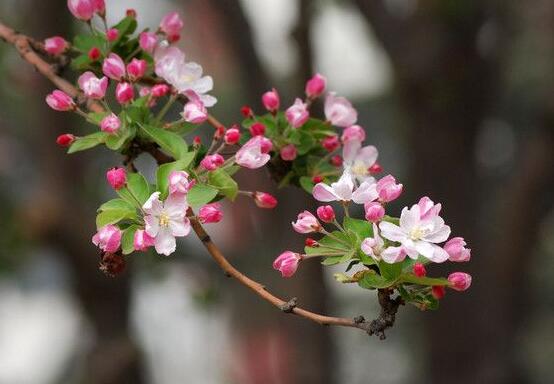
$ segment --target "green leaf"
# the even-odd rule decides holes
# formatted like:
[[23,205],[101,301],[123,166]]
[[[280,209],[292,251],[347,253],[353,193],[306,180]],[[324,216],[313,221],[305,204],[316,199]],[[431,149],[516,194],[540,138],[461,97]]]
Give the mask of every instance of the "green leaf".
[[394,224],[399,225],[400,219],[398,218],[393,217],[386,215],[382,218],[382,221],[389,222]]
[[98,212],[110,210],[133,210],[134,212],[134,205],[130,204],[125,200],[118,198],[110,200],[109,201],[103,204],[98,208]]
[[126,255],[132,253],[134,250],[134,237],[135,233],[139,228],[140,227],[136,225],[132,225],[123,231],[121,242],[121,246],[123,254]]
[[95,132],[95,133],[85,136],[76,139],[71,145],[68,149],[67,153],[69,154],[77,152],[86,150],[94,147],[105,142],[107,134],[104,132]]
[[105,54],[105,49],[106,40],[105,36],[99,35],[77,35],[73,40],[73,48],[74,48],[86,54],[94,47],[96,47]]
[[115,42],[116,45],[123,37],[125,37],[131,34],[136,30],[137,26],[137,22],[135,18],[133,17],[128,16],[123,19],[117,24],[113,27],[115,28],[119,31],[118,38]]
[[342,256],[330,256],[332,257],[327,257],[320,263],[323,265],[328,266],[335,265],[341,262],[340,259],[341,261]]
[[177,160],[182,159],[188,152],[188,148],[187,144],[184,139],[180,136],[170,131],[153,126],[140,124],[145,133],[163,149]]
[[96,225],[98,229],[106,225],[110,224],[114,224],[119,222],[122,220],[127,219],[131,220],[138,219],[135,209],[111,209],[102,211],[97,215],[96,220]]
[[169,180],[168,180],[170,172],[177,171],[186,170],[194,158],[195,154],[194,152],[189,152],[182,159],[174,162],[164,164],[159,167],[156,173],[157,186],[157,190],[161,192],[161,198],[163,199],[167,196],[168,190]]
[[299,155],[303,155],[307,153],[313,148],[315,147],[317,143],[315,139],[308,133],[304,131],[300,131],[299,141],[297,146],[297,150]]
[[208,180],[211,186],[217,187],[221,194],[233,201],[238,193],[238,185],[235,180],[226,173],[221,167],[212,171],[208,172]]
[[215,188],[204,184],[197,184],[187,193],[187,203],[194,208],[200,207],[210,202],[215,198],[219,191]]
[[310,194],[312,194],[313,188],[314,188],[314,184],[312,180],[312,178],[305,176],[301,176],[299,180],[300,185],[304,190]]
[[448,280],[444,278],[419,277],[412,274],[402,274],[399,279],[401,282],[414,284],[434,286],[437,285],[445,286],[450,284]]
[[357,235],[361,241],[367,237],[373,237],[373,231],[371,223],[365,220],[356,219],[349,217],[345,217],[343,223],[345,229],[351,231]]
[[390,281],[387,280],[383,277],[370,270],[365,273],[362,278],[358,281],[358,285],[363,288],[368,289],[373,289],[386,288],[392,285]]
[[382,276],[387,280],[392,282],[397,280],[401,274],[402,272],[402,263],[396,263],[390,264],[380,260],[379,265],[379,269],[381,273]]
[[141,207],[148,199],[150,196],[150,187],[148,183],[142,174],[138,173],[127,173],[127,183],[126,187],[119,189],[117,192],[123,199],[135,206]]
[[100,125],[100,124],[104,117],[105,117],[110,113],[106,112],[91,112],[87,114],[87,120],[93,124]]

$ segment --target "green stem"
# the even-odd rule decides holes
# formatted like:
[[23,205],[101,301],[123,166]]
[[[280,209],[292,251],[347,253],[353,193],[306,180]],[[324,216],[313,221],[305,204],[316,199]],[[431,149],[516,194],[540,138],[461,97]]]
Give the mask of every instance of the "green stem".
[[156,118],[157,121],[160,122],[169,110],[170,108],[177,99],[177,95],[171,95],[166,103],[163,107],[158,114]]

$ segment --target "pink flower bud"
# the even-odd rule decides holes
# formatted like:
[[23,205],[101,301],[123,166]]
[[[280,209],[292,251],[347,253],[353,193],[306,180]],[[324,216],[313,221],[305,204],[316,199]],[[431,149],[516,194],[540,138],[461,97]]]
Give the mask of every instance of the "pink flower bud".
[[426,275],[426,269],[424,265],[420,263],[417,263],[413,265],[413,272],[416,276],[421,277],[427,276]]
[[237,143],[240,139],[241,134],[240,133],[239,129],[235,128],[231,128],[226,131],[226,132],[224,136],[225,143],[229,145],[233,145]]
[[169,193],[172,194],[178,193],[181,194],[185,194],[192,188],[193,184],[189,179],[189,174],[184,171],[172,171],[169,176]]
[[96,5],[94,0],[68,0],[67,2],[69,10],[76,18],[81,20],[86,21],[90,20],[93,16],[96,10]]
[[108,57],[104,60],[102,68],[104,74],[110,78],[116,80],[121,80],[125,75],[125,65],[121,57],[114,53],[110,53]]
[[343,97],[338,97],[332,92],[328,94],[328,95],[325,101],[324,108],[325,115],[327,120],[332,124],[336,126],[345,128],[350,126],[356,123],[357,119],[357,111],[353,108],[351,103],[347,99]]
[[53,109],[57,111],[67,111],[74,110],[76,106],[72,98],[64,92],[59,90],[55,90],[50,94],[46,96],[46,103]]
[[265,154],[269,153],[272,149],[273,148],[273,144],[271,140],[266,137],[262,136],[260,137],[261,151],[261,152]]
[[217,127],[214,133],[213,138],[215,140],[220,140],[224,135],[226,131],[225,127],[221,125]]
[[147,96],[151,94],[151,88],[146,86],[144,86],[139,89],[139,96],[142,97]]
[[470,260],[471,256],[471,250],[465,247],[466,243],[462,237],[454,237],[447,242],[443,247],[445,251],[449,254],[449,260],[455,262],[465,262]]
[[314,247],[314,248],[319,246],[319,243],[315,240],[309,237],[305,239],[305,246],[310,247]]
[[221,207],[219,203],[215,202],[216,203],[207,204],[200,208],[198,215],[199,221],[206,224],[211,223],[216,223],[222,220],[223,216],[223,212],[221,211]]
[[365,219],[371,222],[376,222],[380,221],[383,217],[385,213],[385,209],[384,208],[380,203],[376,202],[369,202],[364,204],[365,212]]
[[152,96],[158,98],[165,96],[168,93],[170,89],[168,85],[166,84],[157,84],[152,87],[151,92]]
[[285,161],[293,161],[297,156],[297,150],[295,145],[293,144],[289,144],[280,149],[280,154],[281,158]]
[[54,36],[44,40],[44,50],[49,54],[54,56],[58,55],[62,53],[68,48],[69,44],[66,40],[59,36]]
[[177,12],[171,12],[166,15],[162,18],[160,25],[160,30],[163,32],[172,40],[179,36],[181,31],[183,27],[183,22],[180,18]]
[[95,12],[102,16],[105,16],[106,9],[105,0],[92,0]]
[[297,232],[302,234],[314,232],[319,232],[321,225],[317,219],[313,214],[308,211],[304,211],[299,214],[296,222],[292,222],[293,229]]
[[273,264],[273,269],[280,271],[283,277],[291,277],[296,272],[299,263],[301,259],[301,255],[297,253],[290,251],[286,251],[276,258]]
[[136,10],[131,8],[132,9],[127,9],[126,12],[126,16],[132,18],[136,19],[137,18],[137,14]]
[[108,133],[113,134],[117,132],[121,126],[121,122],[118,116],[113,113],[109,114],[111,115],[108,115],[101,120],[100,126],[101,130]]
[[80,76],[78,80],[78,84],[81,90],[82,90],[86,97],[93,99],[100,99],[104,98],[108,85],[109,80],[105,76],[100,79],[96,77],[94,73],[90,71],[87,71]]
[[62,134],[57,137],[56,142],[59,146],[63,147],[67,147],[71,145],[75,140],[76,139],[74,135],[70,134]]
[[335,213],[331,205],[324,205],[326,206],[321,206],[317,208],[317,214],[320,220],[326,223],[332,223],[335,219]]
[[464,291],[470,287],[472,280],[471,276],[469,274],[461,272],[454,272],[448,276],[448,280],[450,283],[450,288],[451,288],[458,291]]
[[99,229],[97,233],[92,237],[92,243],[98,247],[105,252],[110,253],[114,253],[120,248],[121,242],[122,232],[117,226],[109,224]]
[[193,144],[195,147],[199,147],[202,143],[200,136],[195,136],[193,139]]
[[121,104],[126,104],[132,101],[134,97],[134,90],[133,86],[129,83],[125,82],[122,82],[117,85],[116,90],[116,97],[117,101]]
[[332,165],[333,165],[336,167],[341,167],[343,164],[343,160],[342,156],[338,155],[336,155],[332,157],[330,161]]
[[329,152],[332,152],[336,150],[340,145],[338,135],[333,135],[325,138],[321,141],[321,144],[323,148]]
[[306,94],[308,98],[313,99],[319,97],[324,91],[326,87],[326,78],[317,73],[311,79],[307,81],[305,89]]
[[384,202],[389,202],[394,200],[398,198],[402,192],[403,186],[402,184],[397,184],[395,178],[391,175],[387,175],[378,181],[377,186],[377,191],[379,195],[379,199]]
[[208,112],[206,108],[203,103],[199,100],[191,100],[186,103],[183,111],[181,114],[184,119],[189,123],[198,124],[202,123],[207,120],[208,116]]
[[142,32],[139,36],[139,44],[142,50],[151,54],[153,53],[158,43],[158,40],[156,34],[152,32]]
[[255,192],[253,195],[255,203],[258,207],[268,209],[272,209],[276,207],[278,202],[276,198],[270,194],[269,193],[261,192]]
[[344,130],[341,139],[343,143],[344,144],[353,141],[357,141],[362,142],[365,140],[366,136],[365,130],[360,126],[358,125],[352,125]]
[[133,58],[129,64],[127,66],[127,71],[130,80],[135,81],[138,79],[142,78],[146,72],[148,65],[146,61]]
[[262,95],[262,102],[264,106],[267,110],[271,112],[275,112],[279,109],[280,103],[280,98],[278,93],[276,89],[274,87],[272,90],[267,92]]
[[246,118],[249,118],[253,116],[253,113],[252,109],[247,105],[243,105],[245,106],[242,106],[240,111],[242,115]]
[[113,42],[113,41],[117,40],[117,39],[119,35],[119,31],[115,28],[110,28],[106,33],[106,37],[109,42]]
[[116,190],[118,190],[122,188],[126,185],[127,181],[127,177],[126,172],[124,168],[113,168],[109,170],[108,170],[106,174],[106,178],[111,187],[115,189]]
[[418,204],[420,211],[420,219],[423,220],[429,218],[438,216],[440,212],[441,208],[441,204],[436,204],[426,196],[419,200]]
[[298,128],[302,126],[308,120],[310,116],[308,111],[307,106],[300,98],[296,98],[294,104],[285,111],[285,116],[290,125],[294,128]]
[[432,289],[432,295],[435,299],[439,300],[443,298],[445,295],[446,291],[444,286],[433,286]]
[[91,61],[95,61],[99,59],[101,55],[101,52],[99,48],[97,47],[93,47],[89,50],[88,55],[88,56]]
[[208,155],[204,157],[200,163],[201,166],[207,170],[211,171],[216,169],[220,167],[224,162],[225,161],[223,157],[219,154],[215,154],[213,155]]
[[133,244],[136,251],[144,251],[155,244],[155,238],[151,237],[146,231],[142,229],[138,229],[135,233],[134,236],[134,240]]
[[264,124],[260,122],[255,122],[255,123],[251,125],[250,129],[249,129],[252,136],[256,136],[263,135],[265,134],[266,128]]

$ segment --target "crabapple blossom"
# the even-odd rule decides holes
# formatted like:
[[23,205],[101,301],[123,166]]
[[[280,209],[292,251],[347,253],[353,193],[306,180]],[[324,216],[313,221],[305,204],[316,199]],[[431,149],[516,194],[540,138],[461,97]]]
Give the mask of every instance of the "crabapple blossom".
[[100,127],[102,131],[112,134],[117,132],[120,128],[121,126],[121,122],[118,116],[113,113],[110,114],[103,118],[100,124]]
[[469,288],[471,284],[472,280],[472,276],[468,274],[463,272],[454,272],[448,276],[448,280],[450,284],[450,288],[451,288],[458,291],[463,291]]
[[160,201],[160,192],[154,192],[144,204],[142,208],[145,214],[144,218],[145,224],[145,232],[154,239],[154,245],[157,253],[168,256],[176,250],[176,237],[182,237],[188,235],[191,229],[190,221],[186,216],[188,205],[186,200],[186,196],[179,194],[170,194],[164,202]]
[[195,124],[200,124],[208,119],[208,112],[206,108],[202,102],[197,98],[188,101],[185,105],[182,113],[181,114],[185,121]]
[[207,170],[211,171],[216,169],[220,167],[225,161],[225,159],[219,154],[216,154],[212,155],[208,155],[204,157],[200,163],[201,166]]
[[261,149],[262,153],[268,154],[272,149],[273,147],[273,144],[271,140],[264,136],[258,136],[260,141]]
[[159,98],[164,96],[170,91],[170,87],[166,84],[155,84],[151,89],[151,93],[153,97]]
[[271,209],[275,208],[278,202],[276,198],[270,194],[269,193],[261,192],[254,192],[253,197],[256,205],[260,208]]
[[286,118],[290,125],[294,128],[298,128],[302,126],[310,118],[309,112],[307,108],[307,104],[303,102],[300,98],[296,98],[294,104],[286,110],[285,114]]
[[380,203],[376,202],[369,202],[364,204],[365,214],[365,219],[371,222],[376,222],[380,221],[383,217],[385,213],[385,209],[384,208]]
[[95,74],[91,71],[87,71],[80,76],[78,80],[78,84],[81,90],[82,90],[86,97],[93,99],[100,99],[104,98],[108,85],[108,78],[104,76],[101,78],[97,78]]
[[237,143],[240,139],[241,134],[238,128],[231,128],[226,131],[224,135],[224,139],[225,143],[229,145],[233,145]]
[[335,219],[335,213],[331,205],[324,205],[326,206],[321,206],[317,208],[316,212],[319,219],[324,222],[327,223],[332,223]]
[[103,251],[107,253],[114,253],[120,248],[121,242],[122,233],[120,229],[114,225],[110,224],[100,228],[96,234],[92,238],[92,243],[97,246]]
[[138,79],[142,78],[146,72],[148,65],[146,61],[133,58],[126,68],[130,80],[135,81]]
[[146,250],[155,244],[155,239],[149,235],[148,234],[144,229],[139,229],[135,232],[134,236],[133,243],[134,250],[139,251],[144,251]]
[[429,197],[425,196],[419,200],[418,204],[420,208],[421,219],[425,219],[431,217],[436,216],[440,213],[441,207],[441,203],[435,204]]
[[152,32],[150,32],[144,31],[146,32],[141,32],[139,36],[139,44],[142,50],[151,54],[153,53],[157,45],[158,41],[156,34]]
[[250,126],[249,130],[252,136],[256,136],[263,135],[265,134],[266,128],[264,124],[260,122],[256,122]]
[[326,87],[326,78],[318,73],[316,73],[312,78],[307,81],[305,88],[305,92],[308,98],[312,99],[316,98],[321,95],[324,91]]
[[115,28],[110,28],[106,33],[106,37],[109,42],[113,42],[113,41],[117,40],[117,39],[119,35],[119,31]]
[[363,240],[361,244],[361,250],[367,255],[373,258],[374,260],[379,261],[381,260],[381,256],[384,250],[384,240],[380,237],[377,226],[374,222],[373,225],[373,237],[368,237]]
[[125,82],[119,82],[116,88],[116,99],[121,105],[126,104],[132,101],[134,97],[134,88],[132,84]]
[[329,152],[332,152],[339,148],[340,144],[339,140],[338,135],[333,135],[325,138],[321,140],[321,144],[323,148]]
[[223,217],[223,213],[221,210],[221,205],[216,202],[215,203],[207,204],[200,208],[198,214],[199,221],[206,224],[209,223],[217,223],[221,221]]
[[269,161],[271,156],[268,154],[263,152],[262,147],[262,140],[263,136],[255,136],[248,141],[239,149],[235,155],[235,159],[236,163],[243,167],[251,169],[259,168],[263,166]]
[[85,21],[87,21],[91,19],[96,11],[96,5],[95,0],[68,0],[67,2],[70,12],[78,19]]
[[63,147],[67,147],[71,145],[75,140],[76,138],[74,135],[66,133],[66,134],[59,135],[56,140],[56,143],[61,146]]
[[441,217],[437,216],[421,219],[420,206],[416,204],[409,208],[405,207],[402,211],[400,219],[399,226],[389,222],[381,222],[379,226],[382,236],[390,241],[399,242],[403,251],[412,259],[417,259],[419,254],[434,262],[440,263],[446,261],[449,256],[447,252],[436,244],[446,241],[450,233],[450,227],[446,225]]
[[357,188],[355,186],[350,173],[345,171],[337,182],[335,182],[330,185],[321,182],[315,185],[312,192],[313,195],[316,200],[324,202],[337,201],[354,201],[355,203],[362,204],[375,200],[378,196],[375,182],[371,180],[365,181]]
[[361,142],[365,141],[366,135],[365,131],[361,126],[357,125],[353,125],[344,129],[343,133],[341,137],[341,141],[345,144],[352,141]]
[[297,150],[295,145],[293,144],[289,144],[281,148],[280,152],[280,156],[283,160],[288,161],[293,161],[297,156]]
[[308,211],[304,211],[299,214],[296,222],[292,222],[292,225],[295,231],[302,234],[314,232],[319,232],[321,225],[317,219],[313,214]]
[[345,97],[337,97],[335,92],[330,92],[327,96],[325,101],[324,108],[326,119],[332,124],[339,127],[345,128],[356,123],[357,119],[357,111],[353,108],[351,103]]
[[125,64],[121,57],[114,53],[110,53],[103,63],[102,68],[103,73],[110,78],[114,80],[121,80],[125,75],[126,71]]
[[46,96],[46,103],[53,109],[57,111],[66,111],[75,110],[76,106],[72,98],[64,92],[59,90],[54,90],[52,93]]
[[177,12],[170,12],[163,17],[160,23],[160,30],[168,36],[170,40],[175,41],[175,39],[179,40],[178,39],[184,24]]
[[398,198],[402,192],[403,186],[402,184],[397,184],[395,179],[392,175],[388,175],[380,179],[377,183],[377,191],[379,195],[379,199],[383,202],[389,202],[394,200]]
[[94,6],[95,12],[99,14],[100,16],[104,16],[105,14],[106,9],[105,0],[92,0]]
[[273,263],[273,268],[281,272],[282,277],[291,277],[296,271],[298,267],[299,262],[302,260],[302,256],[300,254],[289,251],[285,251],[277,257]]
[[446,242],[443,248],[449,255],[449,260],[455,262],[465,262],[470,260],[471,256],[471,249],[465,247],[466,243],[462,237],[455,237]]
[[345,144],[343,148],[343,168],[347,171],[360,183],[369,180],[374,180],[369,170],[370,168],[375,162],[378,156],[378,152],[377,148],[371,145],[361,147],[361,143],[357,141],[350,141]]
[[191,189],[194,184],[194,181],[189,180],[189,174],[184,171],[172,171],[169,175],[168,179],[169,181],[169,194],[185,194]]
[[64,52],[68,48],[69,44],[65,39],[59,36],[54,36],[44,40],[44,50],[49,54],[55,56],[60,54]]
[[127,177],[126,172],[124,168],[113,168],[109,170],[108,170],[106,174],[106,178],[111,187],[115,189],[115,190],[119,190],[125,186],[127,181]]
[[262,96],[262,102],[265,108],[269,111],[274,113],[275,112],[279,109],[280,105],[280,98],[278,93],[276,89],[274,87],[271,91],[265,92]]

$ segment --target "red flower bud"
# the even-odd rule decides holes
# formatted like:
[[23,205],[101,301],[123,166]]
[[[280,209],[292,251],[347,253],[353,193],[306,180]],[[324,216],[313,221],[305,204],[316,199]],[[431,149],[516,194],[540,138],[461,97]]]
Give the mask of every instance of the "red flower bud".
[[446,291],[444,286],[433,286],[432,289],[432,294],[434,298],[438,300],[444,297]]
[[332,165],[336,166],[337,167],[341,167],[343,164],[343,159],[340,155],[336,155],[332,157],[330,161]]
[[382,168],[380,164],[376,162],[370,167],[369,167],[368,171],[372,174],[376,174],[382,172],[383,169]]
[[137,13],[135,9],[127,9],[126,12],[126,16],[128,17],[135,18],[137,17]]
[[72,144],[75,140],[76,139],[74,135],[70,134],[63,134],[59,136],[58,136],[56,140],[56,143],[62,147],[67,147]]
[[264,124],[259,122],[255,122],[249,129],[252,136],[257,136],[264,135],[266,130],[266,128]]
[[101,55],[101,52],[99,48],[97,47],[93,47],[89,50],[88,55],[89,59],[93,61],[95,61],[99,59]]
[[319,245],[319,243],[315,240],[309,237],[305,239],[305,245],[308,247],[318,247]]
[[256,205],[261,208],[265,208],[270,209],[274,208],[277,204],[277,199],[270,194],[262,192],[255,192],[253,195]]
[[253,116],[253,112],[251,108],[247,105],[243,106],[240,111],[242,112],[241,113],[244,117],[248,118]]
[[312,182],[315,184],[319,183],[323,181],[323,178],[321,176],[317,175],[315,175],[314,177],[313,175]]
[[426,275],[426,270],[424,265],[420,263],[416,263],[413,267],[413,272],[416,276],[421,277],[427,276]]

